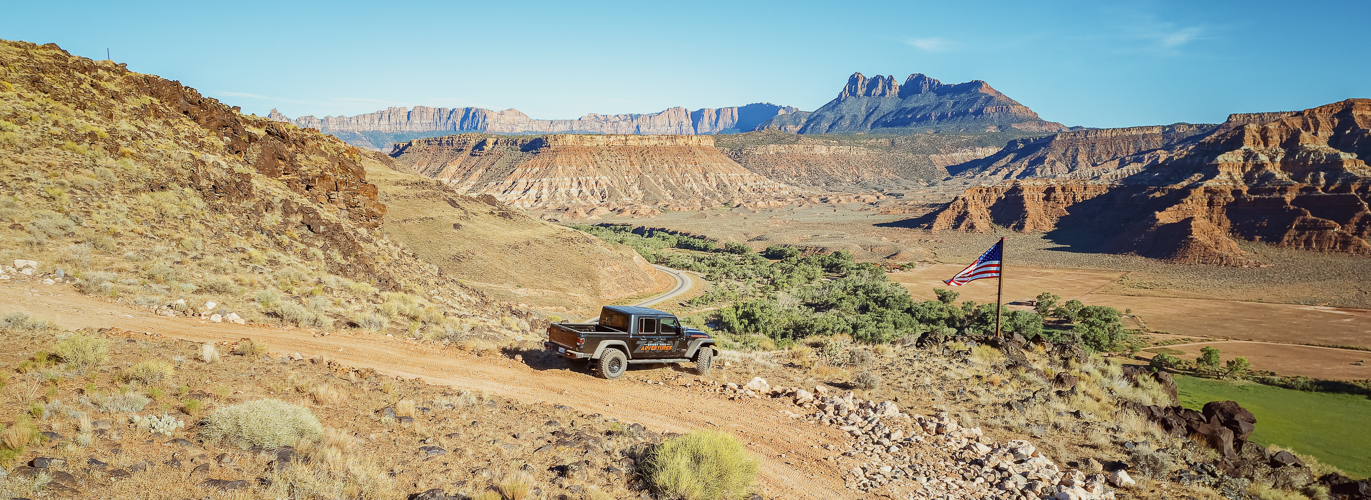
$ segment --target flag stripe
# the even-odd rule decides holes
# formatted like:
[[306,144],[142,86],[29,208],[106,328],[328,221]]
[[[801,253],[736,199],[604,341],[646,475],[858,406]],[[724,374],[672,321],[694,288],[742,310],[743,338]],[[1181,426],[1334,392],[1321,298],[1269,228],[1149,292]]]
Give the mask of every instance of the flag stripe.
[[950,279],[943,282],[949,285],[954,286],[961,286],[971,281],[979,279],[996,277],[1000,276],[1001,262],[1002,242],[997,242],[974,262]]

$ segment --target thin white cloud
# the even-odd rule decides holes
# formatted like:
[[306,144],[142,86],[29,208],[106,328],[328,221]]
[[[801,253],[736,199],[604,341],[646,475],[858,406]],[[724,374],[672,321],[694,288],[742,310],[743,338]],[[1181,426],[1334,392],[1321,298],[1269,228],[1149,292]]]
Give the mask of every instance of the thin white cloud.
[[948,50],[953,44],[951,41],[940,37],[928,37],[926,38],[918,38],[910,39],[906,41],[909,45],[928,52],[942,52]]
[[1161,47],[1168,48],[1176,48],[1198,38],[1201,33],[1200,27],[1190,27],[1168,32],[1162,32],[1154,33],[1153,37],[1157,40]]

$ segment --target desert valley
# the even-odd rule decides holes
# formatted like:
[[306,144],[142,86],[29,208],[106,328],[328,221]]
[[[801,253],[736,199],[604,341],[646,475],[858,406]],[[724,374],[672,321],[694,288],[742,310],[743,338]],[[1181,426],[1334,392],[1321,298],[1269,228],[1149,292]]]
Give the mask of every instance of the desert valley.
[[[180,82],[26,41],[0,41],[0,498],[599,499],[1366,499],[1371,493],[1371,101],[1354,95],[1301,110],[1233,109],[1224,121],[1097,128],[1054,122],[982,80],[946,84],[928,75],[853,75],[813,111],[771,103],[547,120],[485,107],[396,107],[352,116],[288,116],[275,108],[260,116]],[[606,305],[651,307],[716,343],[716,356],[631,364],[619,378],[546,342],[558,325],[596,322]],[[951,287],[946,282],[999,243],[998,277]]]

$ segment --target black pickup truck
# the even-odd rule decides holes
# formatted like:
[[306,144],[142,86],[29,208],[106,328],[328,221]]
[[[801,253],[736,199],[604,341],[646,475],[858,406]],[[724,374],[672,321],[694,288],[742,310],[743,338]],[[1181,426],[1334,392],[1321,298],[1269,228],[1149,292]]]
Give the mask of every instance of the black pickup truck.
[[715,340],[702,331],[682,326],[674,315],[650,308],[623,306],[604,306],[597,323],[553,323],[548,328],[549,340],[544,344],[545,348],[565,358],[589,360],[590,366],[606,379],[616,379],[625,372],[628,364],[651,363],[695,362],[699,375],[707,374],[712,366],[712,359],[716,355]]

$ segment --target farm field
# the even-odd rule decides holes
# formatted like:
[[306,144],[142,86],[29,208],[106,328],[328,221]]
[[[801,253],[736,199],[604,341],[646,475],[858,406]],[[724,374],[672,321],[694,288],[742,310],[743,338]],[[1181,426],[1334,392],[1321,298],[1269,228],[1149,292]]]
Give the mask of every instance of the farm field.
[[1245,382],[1232,382],[1176,376],[1182,406],[1198,410],[1208,401],[1233,400],[1256,416],[1257,422],[1252,441],[1265,445],[1276,444],[1317,458],[1321,461],[1338,467],[1351,476],[1365,478],[1371,475],[1371,428],[1371,397],[1340,394],[1311,393]]
[[[1107,305],[1122,311],[1131,309],[1148,329],[1177,335],[1287,343],[1326,344],[1371,347],[1371,310],[1195,298],[1119,295],[1098,291],[1115,283],[1124,272],[1101,270],[1055,269],[1023,267],[1007,270],[1004,297],[1007,302],[1031,298],[1046,290],[1061,296],[1063,300],[1077,299],[1088,305]],[[935,299],[934,288],[947,288],[941,280],[949,278],[965,265],[937,264],[890,275],[891,280],[907,287],[916,299]],[[994,302],[996,294],[995,280],[980,280],[956,289],[964,300]]]
[[1175,345],[1148,349],[1138,354],[1149,359],[1157,352],[1163,352],[1184,359],[1196,359],[1204,346],[1212,346],[1221,350],[1221,358],[1225,361],[1241,356],[1248,359],[1253,369],[1271,371],[1280,375],[1291,376],[1295,375],[1327,380],[1362,380],[1371,379],[1371,352],[1310,346],[1239,341],[1218,341],[1181,345]]

